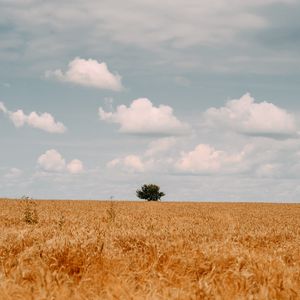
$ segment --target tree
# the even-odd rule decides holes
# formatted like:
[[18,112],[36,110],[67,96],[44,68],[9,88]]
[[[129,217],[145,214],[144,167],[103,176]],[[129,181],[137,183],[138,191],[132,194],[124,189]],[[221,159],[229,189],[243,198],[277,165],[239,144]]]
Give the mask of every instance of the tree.
[[160,192],[160,187],[154,184],[145,184],[140,188],[142,189],[137,190],[136,193],[137,197],[141,198],[139,199],[144,199],[148,201],[159,201],[161,197],[165,196],[166,195],[162,192]]

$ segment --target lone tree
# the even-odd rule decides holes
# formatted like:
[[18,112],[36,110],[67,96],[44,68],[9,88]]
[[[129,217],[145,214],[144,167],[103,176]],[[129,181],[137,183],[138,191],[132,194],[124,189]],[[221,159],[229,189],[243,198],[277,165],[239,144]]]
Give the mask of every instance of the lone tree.
[[162,192],[160,192],[160,187],[154,184],[145,184],[140,188],[142,189],[137,190],[136,193],[137,197],[141,198],[139,199],[144,199],[148,201],[159,201],[161,197],[165,196],[166,195]]

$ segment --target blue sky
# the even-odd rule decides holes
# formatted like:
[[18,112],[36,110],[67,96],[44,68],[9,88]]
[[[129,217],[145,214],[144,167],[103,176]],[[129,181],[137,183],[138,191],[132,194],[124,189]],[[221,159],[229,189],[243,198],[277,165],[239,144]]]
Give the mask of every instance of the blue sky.
[[165,200],[188,201],[252,201],[298,202],[300,198],[300,141],[299,137],[300,51],[300,1],[293,0],[244,1],[240,0],[214,1],[201,0],[145,1],[130,0],[124,1],[74,1],[0,0],[0,184],[1,196],[16,197],[27,195],[35,198],[78,199],[136,199],[135,191],[140,185],[148,182],[159,184],[166,195]]

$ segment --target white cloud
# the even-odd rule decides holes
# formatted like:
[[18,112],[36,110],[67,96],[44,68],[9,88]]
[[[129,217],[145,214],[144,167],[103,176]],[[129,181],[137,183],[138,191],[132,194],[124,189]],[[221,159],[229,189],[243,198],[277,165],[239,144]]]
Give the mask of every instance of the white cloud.
[[178,142],[178,138],[172,137],[168,137],[166,138],[162,138],[156,139],[149,143],[147,148],[145,152],[139,155],[133,154],[121,157],[116,158],[112,160],[107,163],[107,167],[112,169],[115,168],[120,169],[121,171],[133,173],[150,172],[154,172],[158,173],[162,172],[166,172],[173,168],[173,149],[176,154],[177,150],[175,146]]
[[115,91],[119,91],[122,89],[121,76],[117,74],[114,74],[109,71],[107,66],[105,62],[99,62],[93,59],[82,59],[78,57],[69,63],[69,67],[65,74],[62,70],[58,69],[54,71],[47,71],[45,75],[49,78],[50,77],[56,78],[57,80],[69,82],[85,86],[93,87],[101,89],[107,89]]
[[3,103],[1,101],[0,103],[0,111],[7,115],[16,127],[22,127],[26,124],[31,127],[43,130],[50,133],[63,133],[67,130],[63,123],[59,122],[56,122],[53,116],[49,113],[43,113],[39,114],[35,112],[31,112],[28,116],[20,109],[14,112],[7,110]]
[[56,122],[54,118],[51,114],[47,113],[43,113],[39,114],[35,112],[31,112],[29,115],[23,114],[25,113],[21,110],[17,110],[16,112],[10,112],[9,115],[10,118],[16,127],[21,127],[25,125],[26,124],[31,127],[43,130],[50,133],[63,133],[67,130],[63,123],[59,122]]
[[49,149],[51,150],[48,150],[38,158],[37,162],[39,167],[45,171],[50,172],[66,172],[66,171],[72,174],[82,173],[83,169],[83,165],[81,161],[77,159],[73,159],[70,163],[67,164],[65,160],[62,156],[58,151],[54,149]]
[[3,176],[8,179],[14,179],[20,177],[22,175],[23,171],[17,168],[11,168],[8,173],[7,173]]
[[173,114],[173,110],[170,106],[162,105],[155,107],[149,99],[145,98],[141,98],[133,101],[129,107],[122,105],[118,106],[116,112],[105,112],[101,106],[99,109],[99,115],[101,120],[112,123],[116,123],[120,125],[120,132],[132,134],[157,135],[179,135],[187,133],[188,129],[188,126],[177,119]]
[[257,103],[253,97],[248,93],[237,99],[228,101],[224,107],[218,108],[210,108],[204,113],[204,117],[206,125],[212,125],[219,128],[227,128],[242,134],[257,136],[262,136],[278,138],[290,137],[298,135],[296,123],[294,116],[283,109],[269,102],[263,102]]
[[117,158],[107,163],[107,167],[112,168],[121,167],[124,171],[129,172],[144,172],[146,168],[145,164],[144,163],[140,157],[136,155],[129,155],[122,158]]
[[68,171],[72,174],[77,174],[82,172],[83,170],[83,165],[81,161],[77,159],[75,159],[71,161],[67,166]]
[[27,119],[27,117],[22,110],[18,110],[14,112],[9,112],[9,117],[10,119],[16,127],[20,127],[24,126],[25,123]]
[[7,111],[6,107],[5,106],[1,101],[0,104],[0,111],[3,111],[1,112],[6,113]]
[[224,172],[231,172],[236,171],[236,167],[239,169],[238,165],[243,161],[246,153],[245,151],[235,154],[230,154],[224,151],[218,150],[211,146],[206,144],[199,144],[195,149],[189,152],[183,152],[180,159],[176,163],[176,168],[180,171],[188,173],[207,174],[212,174]]
[[38,158],[38,162],[37,160],[39,166],[46,171],[49,171],[60,172],[64,171],[66,167],[66,163],[64,158],[61,155],[61,154],[54,149],[49,149],[51,150],[48,150]]

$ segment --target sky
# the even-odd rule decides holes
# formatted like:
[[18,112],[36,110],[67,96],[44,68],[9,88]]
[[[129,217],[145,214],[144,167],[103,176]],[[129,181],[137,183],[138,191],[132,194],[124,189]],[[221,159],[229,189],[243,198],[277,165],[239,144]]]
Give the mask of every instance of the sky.
[[164,201],[219,201],[300,202],[300,190],[300,5],[300,0],[165,0],[118,0],[84,1],[0,0],[0,197],[32,197],[38,199],[136,199],[135,191],[144,183],[158,184],[166,195]]

